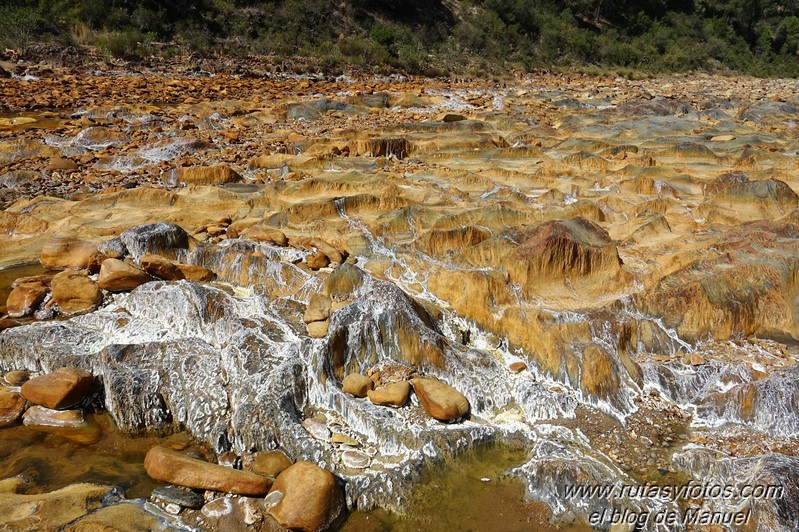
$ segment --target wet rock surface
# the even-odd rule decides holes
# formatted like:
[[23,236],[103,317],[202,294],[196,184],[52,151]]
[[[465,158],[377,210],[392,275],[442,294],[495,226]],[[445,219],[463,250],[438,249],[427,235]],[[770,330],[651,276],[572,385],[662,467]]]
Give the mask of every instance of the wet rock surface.
[[[748,510],[754,529],[795,530],[798,501],[794,475],[799,433],[797,379],[799,215],[795,83],[791,80],[730,80],[712,77],[638,80],[542,76],[505,84],[408,80],[249,79],[220,73],[214,80],[149,73],[118,78],[114,98],[105,77],[64,75],[62,79],[0,79],[0,102],[21,119],[0,122],[1,267],[37,260],[57,274],[8,280],[0,337],[0,371],[28,370],[35,380],[65,365],[83,369],[98,379],[82,410],[41,412],[30,407],[24,423],[92,445],[91,408],[105,408],[120,430],[139,435],[187,430],[224,463],[250,462],[250,454],[275,450],[327,472],[325,485],[340,487],[335,508],[403,510],[424,471],[470,449],[496,443],[522,449],[525,456],[507,474],[524,482],[527,496],[548,508],[555,526],[586,523],[594,512],[688,511],[694,501],[627,497],[564,496],[564,486],[766,482],[784,487],[783,498],[705,499],[703,508],[721,513]],[[199,509],[161,508],[196,528],[274,526],[272,500],[213,495]],[[16,383],[7,380],[7,418],[19,423]],[[158,526],[180,526],[136,504],[109,512],[150,512]],[[331,513],[322,513],[297,527],[327,526]],[[283,475],[274,464],[255,461],[258,470]]]

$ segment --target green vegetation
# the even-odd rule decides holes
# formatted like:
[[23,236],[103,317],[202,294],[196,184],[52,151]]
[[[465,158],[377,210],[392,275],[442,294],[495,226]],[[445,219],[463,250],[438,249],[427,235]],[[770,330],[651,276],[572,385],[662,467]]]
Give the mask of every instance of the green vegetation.
[[271,1],[241,0],[206,0],[161,2],[154,0],[0,0],[0,46],[21,48],[33,42],[51,41],[72,45],[96,45],[106,56],[130,59],[187,52],[199,55],[220,53],[236,56],[255,54],[299,61],[302,66],[335,71],[349,65],[377,72],[400,71],[431,74],[462,73],[497,73],[508,69],[563,68],[602,69],[630,75],[670,71],[703,70],[773,76],[799,75],[799,0],[447,0],[293,0]]

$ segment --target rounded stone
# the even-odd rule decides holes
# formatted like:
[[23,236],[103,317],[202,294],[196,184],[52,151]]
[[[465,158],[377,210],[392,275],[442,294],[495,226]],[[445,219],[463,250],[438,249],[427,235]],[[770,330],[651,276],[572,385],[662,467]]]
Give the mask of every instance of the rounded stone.
[[345,506],[343,493],[332,474],[310,462],[299,461],[282,472],[275,481],[269,493],[282,492],[282,498],[267,511],[283,526],[290,529],[300,529],[306,531],[328,530],[334,527],[344,515]]

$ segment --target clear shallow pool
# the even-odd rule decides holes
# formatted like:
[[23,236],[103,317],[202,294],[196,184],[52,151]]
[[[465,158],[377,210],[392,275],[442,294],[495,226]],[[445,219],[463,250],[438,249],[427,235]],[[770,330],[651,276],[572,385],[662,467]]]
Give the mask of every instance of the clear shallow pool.
[[593,529],[582,523],[556,526],[548,522],[551,513],[546,505],[525,500],[523,484],[519,479],[505,478],[504,471],[525,462],[527,452],[500,446],[488,446],[471,451],[441,464],[423,475],[423,480],[417,487],[404,515],[393,514],[380,510],[372,512],[353,512],[341,530],[349,532],[372,532],[383,531],[402,532],[438,530],[479,531],[503,530],[508,532],[517,531],[587,531]]

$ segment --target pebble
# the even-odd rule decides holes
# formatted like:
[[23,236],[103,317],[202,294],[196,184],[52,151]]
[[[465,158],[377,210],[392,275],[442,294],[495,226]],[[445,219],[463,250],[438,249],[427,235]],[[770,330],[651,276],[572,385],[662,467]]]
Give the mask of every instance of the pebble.
[[168,485],[166,486],[160,486],[154,489],[151,494],[151,498],[155,500],[159,500],[187,508],[198,509],[205,503],[202,495],[194,491],[174,485]]
[[358,451],[350,450],[342,452],[341,459],[342,463],[347,467],[357,469],[363,469],[369,467],[371,461],[370,457]]
[[331,438],[331,431],[324,422],[314,418],[310,418],[303,420],[302,425],[315,439],[326,442],[329,442]]

